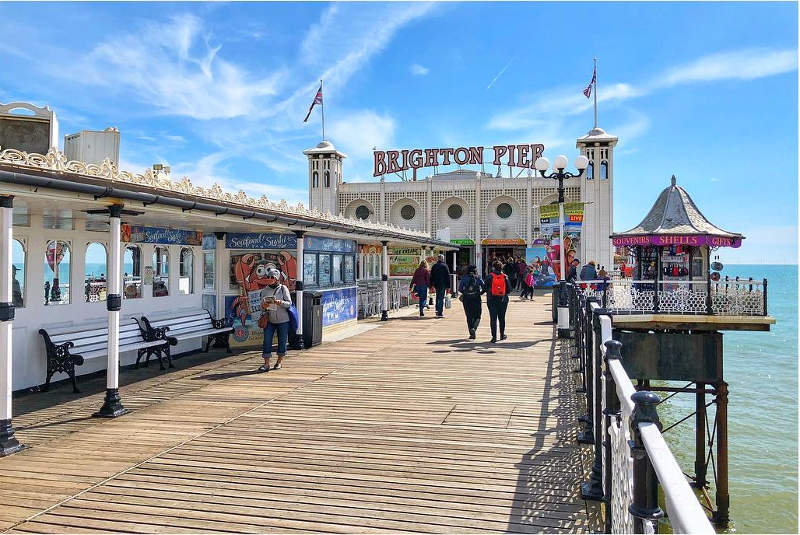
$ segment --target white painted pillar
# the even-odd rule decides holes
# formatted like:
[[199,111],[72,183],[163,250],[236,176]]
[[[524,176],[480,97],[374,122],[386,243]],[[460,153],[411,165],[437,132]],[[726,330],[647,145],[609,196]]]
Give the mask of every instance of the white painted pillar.
[[458,287],[456,271],[457,267],[457,261],[458,251],[453,251],[452,264],[452,271],[451,275],[452,279],[451,292],[453,297],[457,297],[457,293]]
[[215,296],[216,302],[215,319],[225,318],[225,290],[227,290],[228,271],[230,267],[225,255],[225,232],[215,232],[215,259],[214,263],[215,275]]
[[124,415],[127,411],[121,403],[119,393],[119,331],[121,303],[120,267],[121,263],[121,219],[122,205],[113,205],[109,207],[110,223],[109,250],[109,261],[107,281],[108,294],[106,303],[108,312],[107,373],[107,386],[104,404],[94,416],[110,418]]
[[564,211],[563,202],[559,202],[559,241],[560,274],[559,295],[557,310],[557,329],[559,338],[569,338],[569,312],[566,295],[566,274],[564,243]]
[[481,219],[483,212],[481,208],[481,182],[480,177],[476,180],[476,187],[475,204],[473,210],[475,231],[474,229],[475,264],[477,268],[477,273],[479,277],[483,277],[483,263],[481,227],[482,223]]
[[296,263],[297,267],[295,289],[296,287],[296,306],[298,318],[297,333],[298,338],[297,342],[299,350],[304,348],[303,331],[303,295],[304,255],[304,231],[295,231],[297,241],[296,248]]
[[12,454],[22,449],[15,435],[12,425],[12,360],[13,356],[12,347],[12,328],[14,316],[14,310],[12,292],[12,226],[13,196],[1,196],[0,201],[0,457]]
[[382,305],[381,321],[388,321],[389,298],[388,287],[389,262],[388,255],[388,241],[382,241],[382,287]]

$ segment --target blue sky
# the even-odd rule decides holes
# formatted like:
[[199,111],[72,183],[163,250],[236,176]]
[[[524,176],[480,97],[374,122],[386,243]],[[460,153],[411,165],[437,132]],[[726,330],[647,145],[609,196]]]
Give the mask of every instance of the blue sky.
[[797,255],[798,102],[797,87],[797,6],[793,3],[380,3],[86,4],[4,3],[0,8],[0,101],[25,100],[56,109],[62,134],[117,125],[121,132],[121,168],[139,172],[156,161],[170,164],[175,175],[268,197],[307,202],[305,160],[301,151],[320,141],[319,114],[301,123],[321,78],[325,79],[326,136],[350,157],[345,162],[345,181],[371,180],[373,145],[383,149],[544,142],[548,158],[563,153],[575,157],[574,140],[592,127],[592,108],[581,92],[591,78],[592,56],[598,56],[599,125],[620,138],[615,159],[615,231],[628,229],[638,222],[674,173],[712,222],[748,237],[741,249],[720,252],[726,262],[795,263]]

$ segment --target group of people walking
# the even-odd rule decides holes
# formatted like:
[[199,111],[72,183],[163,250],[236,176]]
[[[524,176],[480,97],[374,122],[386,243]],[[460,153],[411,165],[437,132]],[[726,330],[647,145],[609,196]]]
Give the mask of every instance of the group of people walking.
[[[473,265],[468,267],[461,278],[457,289],[464,306],[468,330],[470,339],[474,340],[482,315],[482,296],[486,294],[486,302],[490,317],[491,343],[506,339],[505,328],[505,318],[509,300],[509,295],[515,288],[509,275],[505,273],[503,264],[499,261],[495,261],[485,281],[477,275],[477,267]],[[409,287],[419,297],[419,315],[423,318],[429,289],[436,292],[436,318],[442,318],[446,295],[452,291],[450,271],[444,260],[444,255],[439,255],[437,263],[428,270],[427,262],[421,261],[413,276]],[[532,297],[532,283],[529,282],[531,295]]]

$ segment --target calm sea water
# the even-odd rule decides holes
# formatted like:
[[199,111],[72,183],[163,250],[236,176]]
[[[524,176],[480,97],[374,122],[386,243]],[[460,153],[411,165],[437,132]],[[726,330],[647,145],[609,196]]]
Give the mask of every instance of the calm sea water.
[[[769,332],[745,332],[727,331],[723,332],[724,356],[724,378],[729,384],[729,482],[731,501],[732,533],[798,533],[798,489],[798,282],[796,265],[731,265],[724,268],[723,275],[768,279],[768,313],[777,320]],[[668,432],[665,437],[686,473],[693,473],[694,453],[694,418]],[[670,424],[694,411],[694,395],[678,394],[665,403],[660,411],[665,424]],[[712,412],[708,419],[713,422]]]

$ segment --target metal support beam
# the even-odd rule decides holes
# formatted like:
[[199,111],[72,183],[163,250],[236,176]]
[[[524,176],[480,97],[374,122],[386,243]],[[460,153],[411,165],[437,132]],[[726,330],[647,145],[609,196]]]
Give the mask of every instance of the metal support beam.
[[389,298],[388,287],[389,262],[388,255],[388,241],[381,241],[382,247],[382,304],[381,321],[388,321]]

